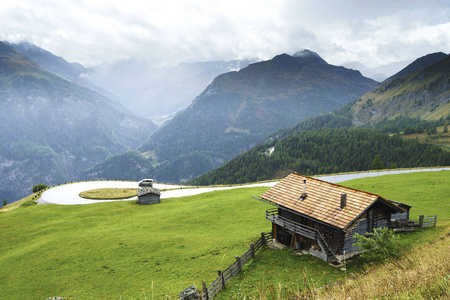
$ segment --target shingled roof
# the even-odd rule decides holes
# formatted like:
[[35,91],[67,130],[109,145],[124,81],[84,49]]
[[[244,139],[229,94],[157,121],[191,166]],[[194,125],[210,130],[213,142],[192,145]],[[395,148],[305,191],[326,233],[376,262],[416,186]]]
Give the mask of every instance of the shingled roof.
[[[306,216],[345,230],[349,226],[362,214],[371,206],[378,201],[386,205],[396,212],[404,212],[402,208],[390,201],[378,195],[346,187],[302,175],[291,173],[277,184],[261,195],[261,198],[276,204],[287,208]],[[341,194],[347,194],[346,205],[341,209]],[[304,179],[306,179],[306,192],[307,196],[302,200],[300,199],[302,195],[304,187]]]

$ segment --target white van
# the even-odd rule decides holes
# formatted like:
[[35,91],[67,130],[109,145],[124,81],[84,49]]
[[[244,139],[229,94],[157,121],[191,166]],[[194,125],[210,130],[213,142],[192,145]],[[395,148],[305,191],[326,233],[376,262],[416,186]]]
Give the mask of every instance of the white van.
[[138,185],[141,187],[152,187],[153,185],[153,179],[144,179],[140,181],[139,180]]

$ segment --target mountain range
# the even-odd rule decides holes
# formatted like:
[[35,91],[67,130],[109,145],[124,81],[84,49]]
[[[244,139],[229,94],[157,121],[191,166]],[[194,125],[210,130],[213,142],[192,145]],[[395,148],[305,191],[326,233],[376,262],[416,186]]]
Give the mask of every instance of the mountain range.
[[170,118],[177,112],[189,106],[194,98],[199,95],[210,82],[218,75],[233,70],[238,70],[247,66],[252,61],[246,60],[198,62],[192,63],[182,63],[172,67],[153,67],[143,59],[130,58],[125,60],[103,65],[93,68],[89,75],[89,80],[116,95],[120,102],[137,115],[149,118],[156,122],[162,123]]
[[177,112],[189,106],[193,99],[217,76],[223,73],[246,67],[253,60],[214,61],[187,63],[181,63],[175,66],[155,67],[142,58],[130,58],[87,68],[77,63],[70,63],[63,58],[55,55],[33,44],[25,42],[15,44],[10,44],[15,49],[41,67],[71,82],[93,90],[109,98],[118,102],[133,113],[142,117],[149,118],[160,124],[169,119]]
[[[380,84],[357,71],[329,64],[313,51],[303,50],[292,55],[280,54],[269,60],[258,62],[246,61],[210,62],[183,64],[170,68],[155,68],[136,58],[91,68],[67,61],[31,44],[14,44],[0,43],[0,130],[0,171],[2,175],[0,196],[9,200],[28,194],[34,184],[43,183],[50,185],[81,179],[115,179],[138,180],[144,177],[152,177],[159,181],[177,182],[194,178],[221,165],[265,140],[269,142],[300,131],[324,128],[350,127],[354,124],[373,124],[379,120],[400,115],[436,119],[449,114],[448,93],[449,89],[448,58],[446,54],[439,53],[420,58]],[[164,113],[169,115],[160,129],[149,119]]]
[[385,168],[443,165],[450,165],[450,153],[439,146],[427,143],[421,143],[417,140],[404,140],[397,134],[410,128],[427,128],[436,130],[436,126],[447,126],[450,119],[450,56],[442,53],[434,53],[418,59],[360,98],[346,104],[337,111],[319,115],[301,122],[292,127],[279,130],[268,136],[256,147],[208,173],[191,180],[189,184],[200,185],[242,183],[275,178],[281,178],[291,172],[298,172],[302,174],[317,174],[367,170],[371,168],[371,164],[376,157],[385,163]]
[[401,70],[407,66],[413,61],[406,60],[404,61],[396,62],[384,65],[382,65],[372,68],[373,67],[368,67],[361,63],[357,61],[355,61],[344,63],[341,65],[347,68],[356,70],[360,71],[363,76],[373,79],[379,82],[381,82],[385,80],[394,74],[398,73]]
[[279,55],[270,60],[252,64],[238,71],[225,73],[215,78],[212,82],[193,102],[189,107],[179,113],[145,141],[138,150],[155,159],[160,163],[157,174],[161,180],[178,181],[193,178],[248,150],[267,135],[275,130],[291,126],[309,117],[325,112],[333,110],[373,89],[378,84],[373,80],[363,77],[359,72],[328,64],[318,54],[308,50],[304,50],[292,56],[285,54]]
[[80,171],[115,154],[136,148],[146,137],[158,128],[148,119],[140,118],[128,112],[119,104],[91,90],[75,84],[42,68],[7,44],[0,42],[0,164],[1,184],[0,197],[11,199],[29,194],[33,185],[43,183],[48,185],[57,184],[77,178]]
[[[375,81],[365,78],[359,72],[340,67],[332,66],[325,62],[318,54],[305,49],[293,55],[281,54],[268,61],[251,64],[247,67],[236,72],[229,72],[218,76],[193,102],[189,107],[179,113],[145,141],[138,149],[144,158],[155,166],[153,176],[162,181],[177,182],[191,179],[221,165],[235,156],[250,149],[270,133],[293,125],[312,116],[339,108],[343,105],[348,108],[356,105],[357,100],[344,104],[354,99],[363,99],[357,96],[377,89],[378,85]],[[115,167],[101,163],[85,171],[85,177],[107,176],[107,170]],[[119,155],[116,159],[116,164],[123,165],[131,157]],[[436,60],[425,59],[420,65],[424,67]],[[349,87],[360,90],[351,94],[345,89]],[[360,122],[356,119],[346,119],[343,123]],[[411,72],[416,69],[410,66],[405,73]],[[135,176],[145,176],[136,169]],[[342,122],[333,120],[330,125]],[[392,108],[388,105],[385,110]]]

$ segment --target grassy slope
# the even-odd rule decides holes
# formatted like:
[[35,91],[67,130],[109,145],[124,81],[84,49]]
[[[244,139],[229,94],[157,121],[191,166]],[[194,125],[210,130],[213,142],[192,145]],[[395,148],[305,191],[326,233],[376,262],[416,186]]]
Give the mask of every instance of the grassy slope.
[[137,189],[135,188],[130,188],[126,189],[124,188],[120,189],[116,188],[103,188],[99,189],[95,189],[86,191],[80,193],[79,196],[84,198],[91,199],[107,200],[114,199],[126,199],[137,196]]
[[416,138],[421,142],[429,142],[433,144],[437,145],[448,151],[450,151],[450,133],[448,132],[446,133],[442,131],[444,131],[444,127],[443,126],[437,128],[436,134],[429,135],[426,133],[419,133],[407,134],[409,135],[402,134],[402,137],[406,139],[416,139]]
[[[154,299],[177,298],[180,291],[193,283],[200,285],[202,280],[209,284],[216,276],[217,270],[224,269],[234,261],[235,255],[242,255],[250,243],[258,238],[260,232],[270,230],[270,223],[264,219],[264,212],[268,205],[251,199],[250,195],[260,195],[266,188],[252,188],[209,193],[197,196],[169,199],[158,205],[138,206],[133,201],[74,206],[41,205],[21,208],[0,214],[0,280],[2,284],[1,299],[44,299],[51,296],[63,296],[78,299],[145,299],[144,292],[149,300],[153,291]],[[388,198],[414,205],[410,216],[416,220],[419,214],[438,214],[438,227],[402,235],[403,244],[436,240],[450,224],[449,171],[393,175],[349,181],[346,185],[376,193]],[[344,278],[345,273],[315,258],[307,256],[296,256],[290,251],[281,251],[266,249],[257,254],[255,260],[245,267],[243,272],[231,281],[224,292],[217,299],[241,299],[245,295],[261,295],[261,286],[289,286],[293,289],[302,288],[306,274],[309,279],[308,284],[320,285]],[[356,258],[347,268],[349,274],[361,268]]]
[[[309,286],[317,287],[343,279],[347,275],[360,271],[364,262],[358,258],[352,258],[347,266],[347,273],[332,267],[320,260],[309,256],[295,256],[291,250],[272,250],[267,248],[256,256],[255,260],[244,269],[217,299],[244,299],[242,298],[256,295],[256,299],[276,299],[280,288],[285,292],[303,290]],[[344,182],[342,185],[378,194],[384,197],[411,205],[410,218],[417,221],[421,213],[426,216],[437,214],[438,223],[436,228],[427,229],[401,235],[401,241],[407,250],[413,245],[418,245],[435,241],[449,231],[450,221],[450,171],[439,171],[437,172],[413,173],[366,178]],[[290,299],[286,296],[279,299]],[[449,247],[447,239],[447,249]]]
[[[365,122],[379,120],[387,116],[391,118],[401,115],[408,115],[411,117],[419,117],[428,120],[436,120],[443,116],[445,118],[450,112],[450,104],[447,100],[450,93],[445,82],[448,76],[447,67],[449,64],[450,60],[444,59],[439,63],[435,64],[415,73],[410,74],[380,86],[361,97],[360,101],[357,101],[352,109],[357,113],[359,120]],[[433,94],[432,98],[425,96],[427,94]],[[372,110],[376,111],[375,115],[372,114]]]
[[2,283],[1,299],[44,299],[51,296],[63,296],[78,299],[126,299],[143,297],[142,287],[148,296],[151,292],[152,283],[155,298],[159,299],[168,294],[173,299],[183,289],[195,282],[201,285],[201,280],[210,281],[214,278],[217,270],[233,263],[235,255],[243,253],[250,242],[258,238],[262,230],[268,231],[271,227],[264,218],[263,213],[267,205],[251,199],[252,195],[260,195],[267,188],[254,188],[210,193],[192,197],[168,199],[157,205],[139,206],[134,201],[72,206],[42,205],[22,208],[0,214],[0,279]]
[[333,286],[331,289],[320,291],[315,294],[315,299],[331,300],[362,299],[434,299],[449,299],[450,295],[450,228],[446,227],[445,232],[431,242],[417,245],[410,251],[406,253],[396,261],[386,262],[374,268],[354,280],[348,280],[341,284]]

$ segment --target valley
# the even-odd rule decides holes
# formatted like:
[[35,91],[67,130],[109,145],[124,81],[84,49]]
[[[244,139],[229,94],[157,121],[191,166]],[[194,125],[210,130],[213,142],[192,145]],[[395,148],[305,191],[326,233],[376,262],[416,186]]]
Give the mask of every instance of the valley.
[[156,130],[156,126],[149,120],[138,117],[128,112],[104,96],[68,81],[43,69],[5,43],[0,43],[0,80],[1,84],[0,103],[1,132],[0,137],[0,172],[3,176],[1,180],[0,197],[10,202],[29,194],[30,188],[38,182],[48,185],[58,184],[77,178],[82,170],[111,156],[137,147],[148,134]]
[[[206,88],[193,97],[185,109],[164,111],[174,116],[159,128],[149,120],[152,114],[146,114],[146,118],[138,117],[127,109],[137,112],[133,107],[154,107],[159,105],[150,101],[146,104],[134,97],[124,102],[117,97],[120,81],[138,94],[137,85],[163,88],[161,84],[149,84],[163,79],[161,71],[153,72],[143,61],[131,60],[98,69],[82,68],[31,44],[2,45],[4,58],[3,89],[3,149],[0,153],[3,188],[0,194],[9,203],[23,197],[34,184],[43,183],[50,186],[72,181],[89,179],[134,180],[151,177],[163,182],[200,184],[219,183],[240,183],[277,178],[291,171],[312,174],[367,170],[377,153],[363,155],[365,162],[341,165],[324,161],[318,165],[315,157],[296,162],[277,161],[277,150],[271,157],[270,168],[258,158],[258,166],[240,170],[238,175],[215,180],[208,172],[220,172],[220,168],[262,148],[271,148],[276,139],[301,131],[312,131],[304,134],[317,137],[323,134],[323,128],[345,127],[355,134],[359,129],[351,129],[354,125],[376,126],[387,118],[402,116],[427,120],[444,120],[436,126],[446,126],[449,107],[446,103],[448,88],[445,64],[449,61],[445,54],[438,53],[418,59],[398,73],[379,84],[356,71],[329,64],[316,53],[310,50],[297,51],[294,55],[280,54],[267,61],[221,62],[185,64],[163,72],[179,81],[188,76],[203,79],[189,85]],[[413,162],[405,158],[400,161],[387,156],[383,158],[385,165],[403,167],[449,165],[448,158],[444,152],[441,158],[434,156],[435,162],[406,154]],[[168,80],[164,89],[178,93],[186,88]],[[415,148],[414,152],[426,147],[412,140],[401,145]],[[409,91],[419,95],[425,89],[428,96],[419,101]],[[432,143],[439,139],[432,137],[421,142]],[[353,149],[349,154],[359,156]],[[105,80],[108,73],[112,81]],[[59,75],[51,74],[45,67]],[[339,131],[333,131],[329,134],[336,135]],[[30,170],[33,177],[26,177]]]
[[[24,206],[8,212],[0,212],[0,237],[5,243],[0,244],[0,264],[3,271],[0,278],[5,283],[2,292],[3,296],[9,299],[28,297],[43,298],[57,295],[69,298],[145,298],[153,294],[154,299],[172,299],[178,297],[179,292],[194,283],[199,287],[202,281],[209,282],[217,276],[217,270],[225,268],[234,261],[234,256],[242,254],[261,232],[270,230],[270,223],[264,218],[264,211],[272,206],[250,198],[264,192],[268,187],[255,187],[212,192],[201,195],[167,199],[156,205],[140,206],[133,201],[124,201],[83,205],[44,205]],[[245,296],[266,295],[270,298],[270,287],[281,287],[283,292],[307,291],[308,286],[317,287],[353,276],[365,270],[364,262],[359,259],[353,259],[346,264],[347,273],[335,268],[316,258],[309,256],[296,256],[292,251],[263,248],[243,272],[229,282],[225,291],[218,294],[217,299],[241,299]],[[436,247],[429,249],[432,253],[443,247],[448,249],[448,242],[440,237],[445,236],[449,226],[448,185],[448,171],[434,171],[382,176],[343,182],[347,186],[372,192],[412,205],[411,219],[417,219],[419,214],[438,214],[438,227],[401,235],[401,243],[407,249],[404,255],[421,255],[415,252],[422,244],[435,243]],[[417,283],[412,283],[410,292],[420,295],[422,291]],[[418,194],[427,193],[427,202],[413,196]],[[443,279],[445,274],[438,272],[435,280]],[[324,292],[315,292],[319,298],[328,295]],[[373,265],[374,270],[383,269],[382,265]],[[449,289],[443,290],[448,295]]]
[[33,299],[60,300],[97,299],[190,300],[194,300],[450,299],[450,135],[450,0],[426,1],[258,1],[88,1],[4,1],[0,7],[0,295],[0,300]]

